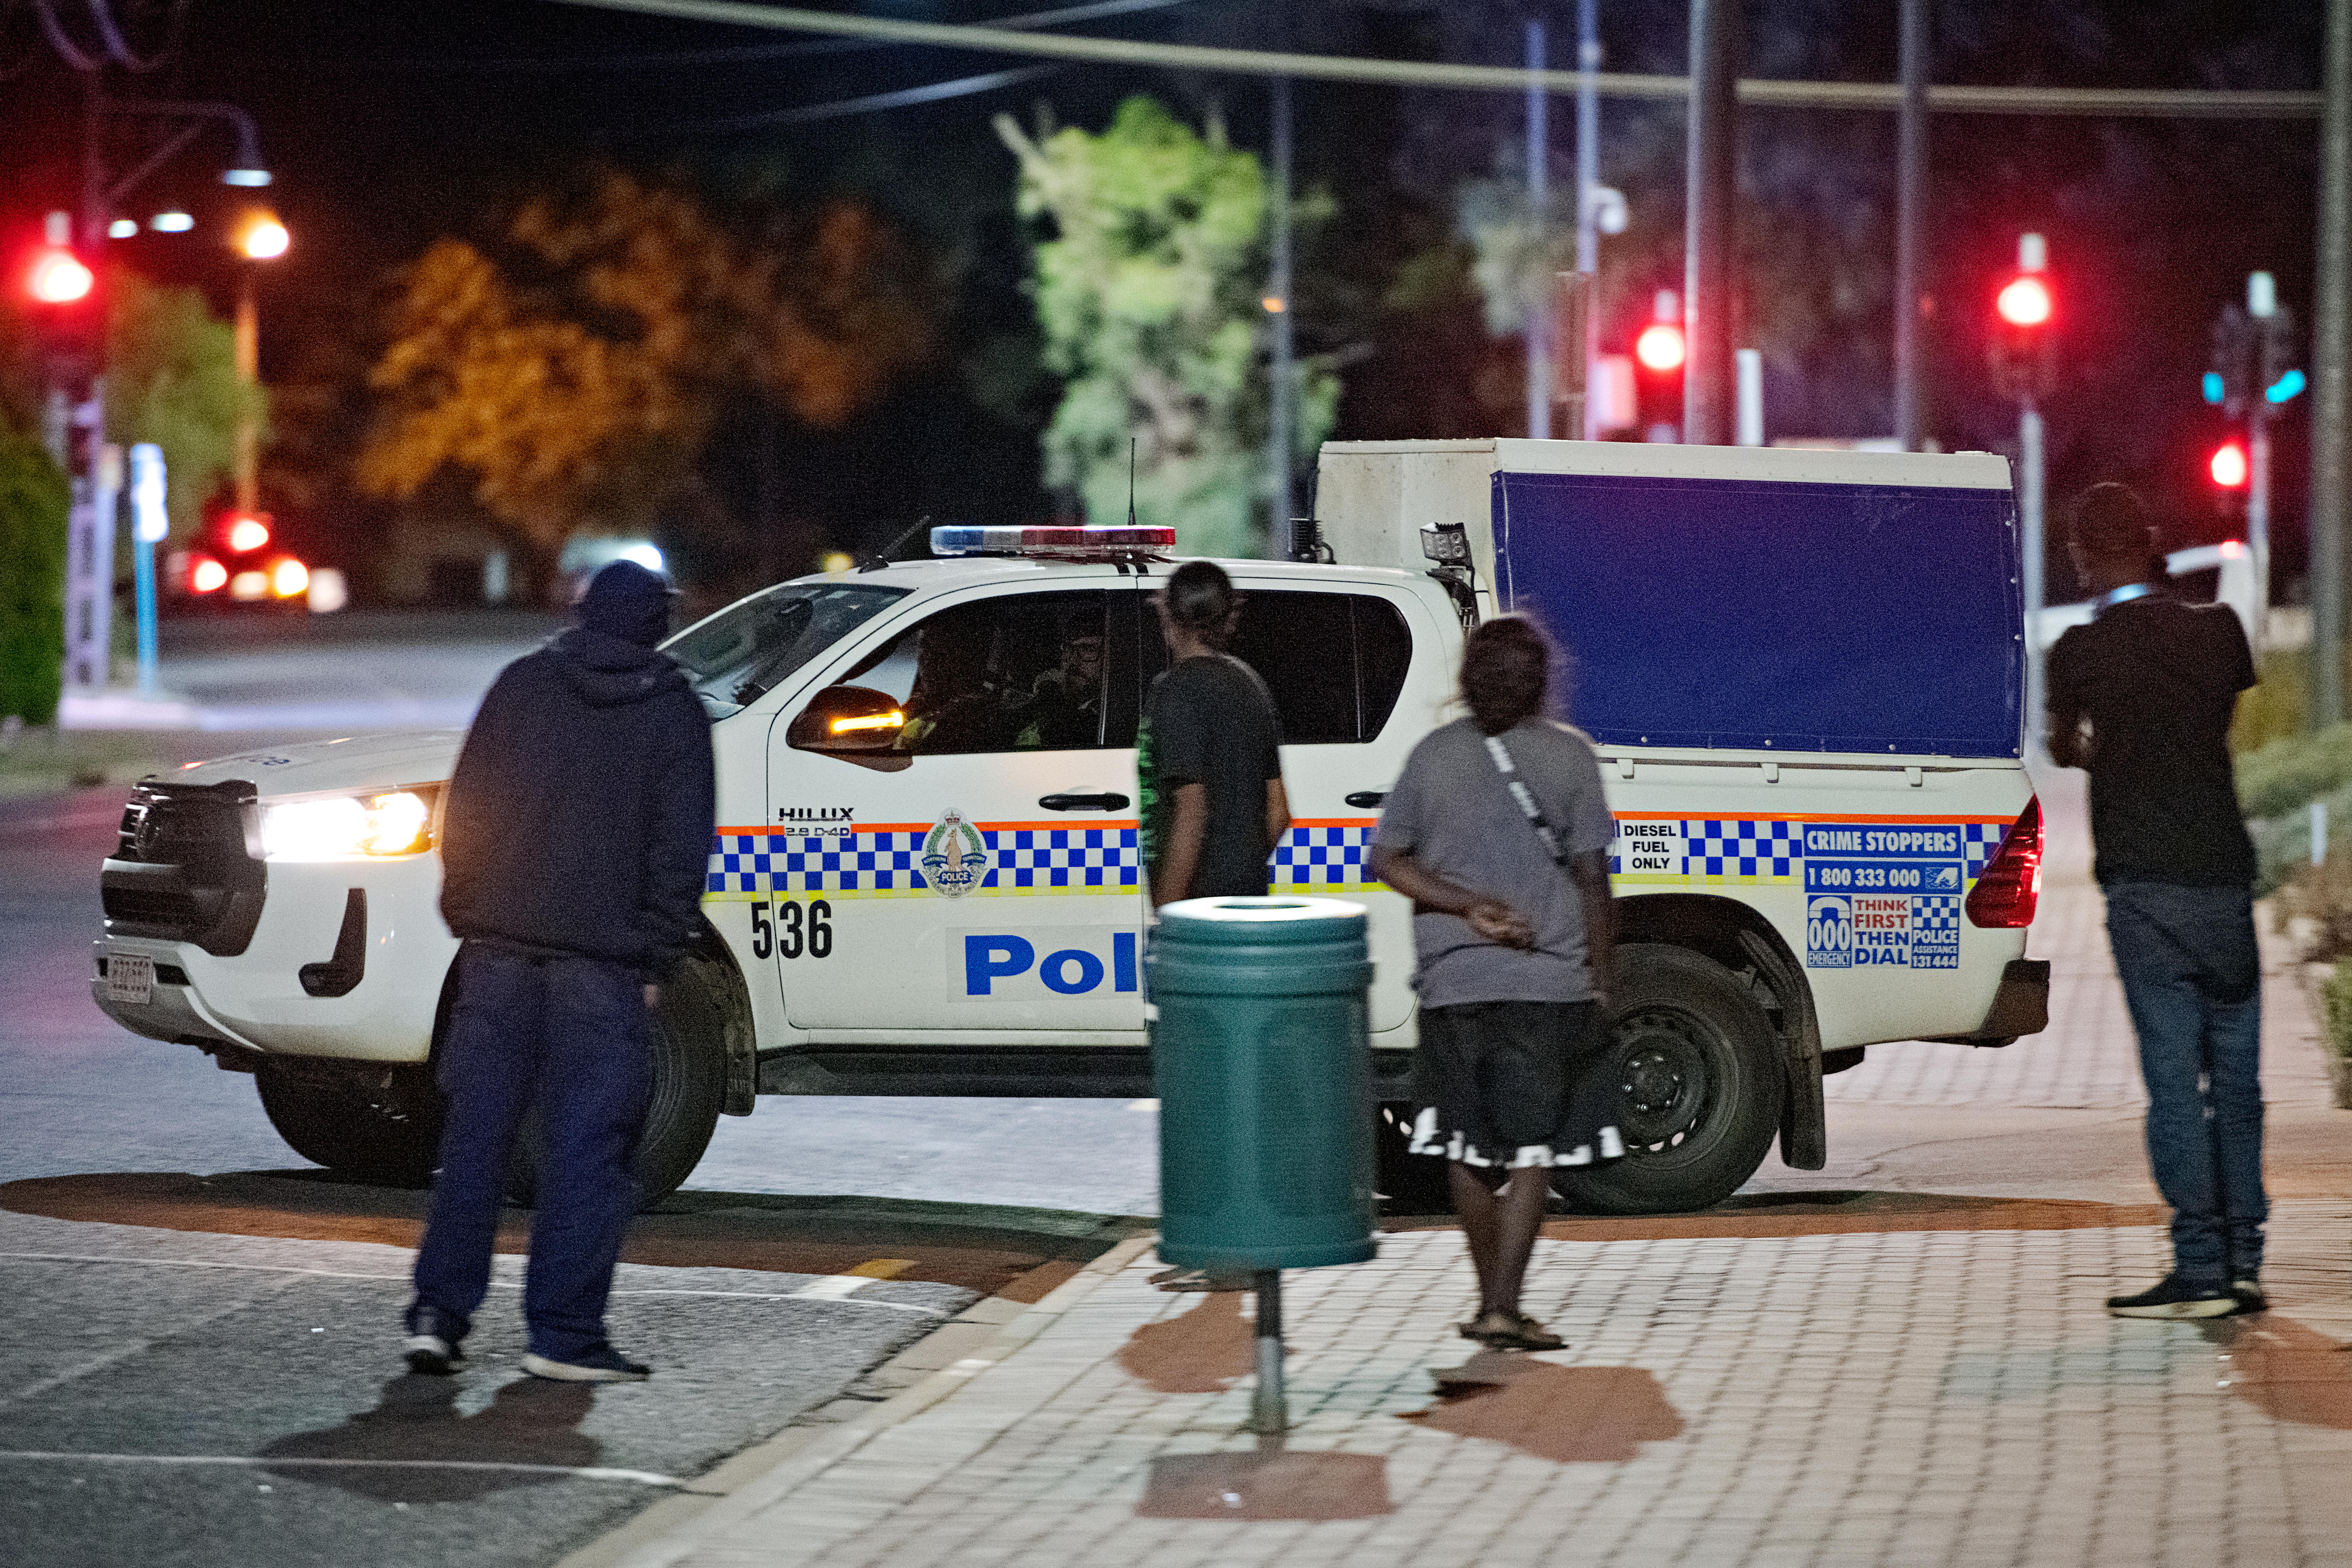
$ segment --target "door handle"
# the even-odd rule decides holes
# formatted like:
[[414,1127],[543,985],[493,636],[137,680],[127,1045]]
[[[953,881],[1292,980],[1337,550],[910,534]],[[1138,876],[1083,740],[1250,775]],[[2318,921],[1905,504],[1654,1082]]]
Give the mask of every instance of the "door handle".
[[1088,794],[1077,793],[1064,794],[1058,793],[1041,797],[1038,803],[1042,808],[1054,811],[1118,811],[1128,807],[1130,803],[1129,797],[1122,794],[1109,793]]
[[1386,792],[1377,791],[1359,791],[1344,796],[1346,805],[1360,809],[1370,809],[1381,806],[1385,799]]

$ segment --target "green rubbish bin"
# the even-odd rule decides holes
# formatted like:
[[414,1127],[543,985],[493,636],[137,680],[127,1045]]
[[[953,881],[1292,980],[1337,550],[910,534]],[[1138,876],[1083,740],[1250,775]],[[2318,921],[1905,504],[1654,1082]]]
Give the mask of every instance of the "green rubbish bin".
[[1160,1103],[1161,1217],[1159,1253],[1168,1264],[1226,1274],[1354,1263],[1374,1257],[1374,1181],[1367,996],[1370,974],[1363,907],[1334,899],[1232,898],[1183,900],[1161,908],[1148,962],[1153,1069]]

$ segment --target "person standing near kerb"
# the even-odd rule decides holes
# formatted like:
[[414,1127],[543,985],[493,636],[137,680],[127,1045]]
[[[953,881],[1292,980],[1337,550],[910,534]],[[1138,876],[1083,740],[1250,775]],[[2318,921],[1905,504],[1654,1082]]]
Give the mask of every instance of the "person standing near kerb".
[[[1155,600],[1171,666],[1153,683],[1137,737],[1141,849],[1153,909],[1200,897],[1265,897],[1270,889],[1272,850],[1288,832],[1291,816],[1279,758],[1280,720],[1262,677],[1227,650],[1241,607],[1228,575],[1213,562],[1191,561],[1178,567]],[[1215,1276],[1202,1269],[1172,1268],[1153,1275],[1153,1284],[1171,1291],[1234,1290],[1249,1288],[1247,1276]]]
[[1270,886],[1269,857],[1289,829],[1291,815],[1280,768],[1280,721],[1263,679],[1227,650],[1239,614],[1240,604],[1226,573],[1213,563],[1195,560],[1177,568],[1156,600],[1171,666],[1150,689],[1138,740],[1142,849],[1153,908],[1195,897],[1263,897]]
[[446,1375],[464,1366],[462,1342],[484,1298],[512,1146],[530,1115],[537,1114],[536,1205],[522,1307],[530,1335],[525,1372],[572,1383],[642,1381],[649,1370],[610,1344],[604,1318],[620,1247],[641,1197],[631,1166],[648,1109],[658,975],[696,940],[714,816],[714,769],[709,719],[676,664],[655,648],[668,629],[670,591],[661,576],[625,561],[597,573],[577,607],[578,626],[505,668],[484,700],[458,759],[444,808],[442,915],[460,941],[455,1000],[437,1071],[448,1110],[406,1324],[405,1358],[415,1373]]
[[2255,858],[2236,793],[2227,738],[2238,693],[2257,683],[2247,639],[2235,614],[2223,605],[2190,605],[2171,591],[2145,504],[2125,485],[2103,482],[2078,500],[2070,542],[2075,565],[2095,594],[2093,622],[2067,630],[2049,654],[2049,751],[2054,763],[2088,771],[2096,878],[2106,896],[2108,936],[2136,1033],[2149,1100],[2145,1134],[2155,1182],[2172,1212],[2173,1269],[2151,1289],[2106,1300],[2112,1315],[2202,1320],[2264,1310],[2259,1278],[2267,1209],[2262,1177],[2263,1103],[2259,1080],[2260,960],[2251,905]]
[[1564,1342],[1519,1309],[1524,1276],[1549,1200],[1553,1169],[1622,1157],[1622,1136],[1610,1121],[1616,1086],[1590,1070],[1608,1046],[1616,929],[1606,858],[1614,832],[1592,743],[1581,732],[1543,716],[1554,648],[1532,621],[1506,616],[1482,624],[1466,639],[1460,684],[1471,717],[1441,727],[1417,744],[1384,805],[1372,854],[1375,875],[1412,901],[1420,1036],[1415,1050],[1413,1153],[1447,1158],[1450,1186],[1478,1279],[1480,1309],[1458,1331],[1494,1349],[1553,1350]]

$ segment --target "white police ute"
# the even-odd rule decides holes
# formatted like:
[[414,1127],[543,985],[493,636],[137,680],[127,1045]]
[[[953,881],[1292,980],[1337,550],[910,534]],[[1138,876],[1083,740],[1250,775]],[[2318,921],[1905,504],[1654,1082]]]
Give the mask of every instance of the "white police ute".
[[[1779,1141],[1790,1164],[1817,1169],[1826,1158],[1822,1079],[1885,1041],[2006,1042],[2043,1026],[2048,968],[2023,956],[2039,881],[2040,819],[2021,761],[2021,631],[2015,510],[2002,458],[1501,441],[1328,444],[1320,458],[1321,515],[1294,562],[1225,562],[1244,599],[1235,651],[1264,676],[1280,711],[1293,827],[1273,858],[1274,890],[1360,899],[1372,910],[1373,1029],[1384,1189],[1426,1195],[1439,1163],[1404,1154],[1412,963],[1408,905],[1368,877],[1380,805],[1414,742],[1450,717],[1464,628],[1502,609],[1536,614],[1572,652],[1568,712],[1598,743],[1620,835],[1612,858],[1623,944],[1615,1056],[1631,1157],[1559,1179],[1579,1206],[1618,1213],[1694,1209],[1729,1196]],[[656,1100],[638,1163],[649,1201],[687,1179],[722,1113],[749,1113],[758,1094],[1134,1096],[1150,1093],[1141,960],[1150,913],[1138,844],[1135,734],[1148,688],[1169,660],[1151,605],[1172,538],[1159,529],[936,529],[931,559],[805,577],[753,594],[667,642],[712,715],[719,786],[700,945],[664,985]],[[273,1124],[311,1161],[389,1181],[424,1178],[438,1136],[431,1058],[446,1021],[454,940],[437,917],[436,813],[462,735],[443,731],[352,738],[230,756],[137,784],[104,868],[94,999],[125,1026],[253,1073]]]

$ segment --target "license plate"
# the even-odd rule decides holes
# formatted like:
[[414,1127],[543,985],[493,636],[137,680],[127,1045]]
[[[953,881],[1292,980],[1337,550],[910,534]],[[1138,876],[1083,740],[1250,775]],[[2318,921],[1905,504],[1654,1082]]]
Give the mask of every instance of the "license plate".
[[111,1001],[138,1005],[152,1004],[156,981],[153,959],[142,955],[115,953],[110,955],[106,973],[107,997]]

